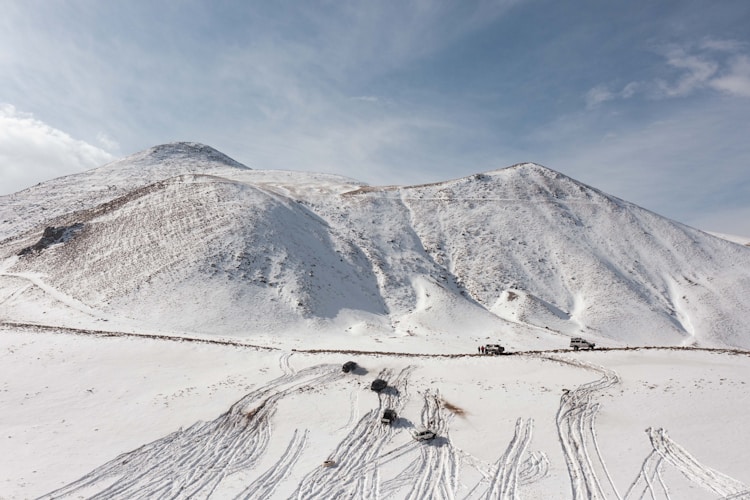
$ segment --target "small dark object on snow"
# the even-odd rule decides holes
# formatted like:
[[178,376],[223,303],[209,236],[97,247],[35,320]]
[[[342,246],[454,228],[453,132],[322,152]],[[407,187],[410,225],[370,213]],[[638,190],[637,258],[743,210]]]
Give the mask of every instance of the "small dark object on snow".
[[358,367],[356,363],[352,361],[347,361],[342,367],[342,371],[345,373],[349,373],[349,372],[354,370]]
[[488,355],[499,355],[503,353],[505,349],[501,345],[497,344],[488,344],[483,348],[483,352]]
[[375,391],[376,392],[380,392],[384,390],[388,385],[386,381],[381,379],[376,379],[372,382],[371,386],[371,390]]
[[380,421],[384,424],[391,424],[397,419],[397,415],[394,409],[386,409]]
[[436,437],[436,433],[428,429],[418,431],[413,434],[413,438],[418,441],[426,441],[434,439]]
[[333,467],[337,464],[336,463],[334,460],[325,460],[322,465],[322,466],[328,468]]
[[580,349],[585,349],[592,350],[595,348],[595,344],[586,340],[582,338],[577,337],[575,338],[571,338],[570,347],[576,351]]

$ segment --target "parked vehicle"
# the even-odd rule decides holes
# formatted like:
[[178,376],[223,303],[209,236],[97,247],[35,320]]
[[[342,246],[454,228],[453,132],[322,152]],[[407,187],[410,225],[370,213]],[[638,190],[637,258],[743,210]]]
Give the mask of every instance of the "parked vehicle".
[[336,462],[333,460],[328,459],[330,460],[325,460],[322,465],[324,467],[328,468],[336,466]]
[[577,337],[575,338],[571,338],[570,343],[570,347],[576,351],[580,349],[585,349],[592,350],[595,348],[595,344],[586,340],[582,338]]
[[434,431],[427,429],[417,431],[412,434],[413,438],[418,441],[428,441],[433,439],[436,437],[436,433]]
[[503,353],[505,348],[498,344],[487,344],[484,348],[484,353],[488,355],[499,355]]
[[395,410],[391,409],[386,409],[383,414],[381,421],[383,424],[387,424],[389,425],[393,423],[397,418],[397,415]]
[[357,367],[356,363],[352,361],[347,361],[342,367],[342,371],[345,373],[349,373],[350,371],[354,371]]
[[386,381],[381,379],[376,379],[372,382],[371,386],[371,390],[375,391],[376,392],[380,392],[387,388],[388,385]]

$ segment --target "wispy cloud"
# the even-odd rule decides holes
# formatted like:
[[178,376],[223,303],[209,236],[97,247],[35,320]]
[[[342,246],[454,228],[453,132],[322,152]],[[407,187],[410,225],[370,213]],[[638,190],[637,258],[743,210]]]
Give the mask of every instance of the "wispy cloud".
[[584,96],[586,107],[592,109],[605,102],[633,97],[637,94],[649,99],[682,98],[690,96],[702,90],[712,90],[738,97],[750,97],[750,57],[744,52],[747,48],[745,43],[734,40],[724,40],[707,38],[698,42],[681,45],[672,45],[657,48],[656,52],[663,57],[663,72],[670,75],[656,77],[649,81],[632,82],[620,88],[609,84],[600,84],[590,89]]
[[714,78],[709,82],[711,87],[715,89],[731,95],[746,97],[750,97],[750,58],[746,55],[739,55],[734,57],[728,62],[727,67],[724,72]]
[[339,171],[377,184],[400,170],[390,162],[412,163],[412,172],[428,167],[433,171],[456,160],[430,146],[446,142],[453,126],[445,104],[400,83],[384,89],[381,82],[395,72],[410,72],[413,65],[501,18],[519,0],[483,0],[475,2],[435,0],[410,2],[297,2],[293,8],[283,2],[261,2],[251,8],[224,8],[201,2],[186,2],[179,8],[137,1],[113,7],[72,2],[64,7],[56,4],[30,15],[29,10],[15,6],[0,24],[0,46],[17,47],[0,66],[5,74],[14,75],[9,87],[10,102],[25,109],[44,110],[43,119],[59,124],[66,131],[110,151],[130,151],[166,141],[183,139],[207,142],[255,166],[266,168],[297,168]]
[[[750,106],[750,41],[742,16],[747,7],[734,0],[711,6],[712,16],[700,16],[708,8],[695,3],[677,8],[674,2],[640,2],[640,8],[593,3],[584,16],[552,1],[496,0],[347,1],[212,2],[207,0],[103,2],[73,0],[63,3],[9,2],[0,17],[0,94],[5,102],[34,113],[34,120],[98,150],[120,155],[176,139],[208,143],[254,168],[281,168],[335,172],[374,184],[416,183],[457,177],[522,161],[539,161],[623,196],[659,211],[663,203],[649,205],[654,190],[625,175],[649,177],[651,168],[678,175],[676,186],[697,179],[703,182],[701,155],[724,159],[735,185],[744,169],[741,131],[747,118],[737,111]],[[680,133],[683,118],[703,125]],[[7,162],[0,166],[4,180],[9,178]],[[721,113],[715,113],[717,103],[727,102]],[[46,178],[67,172],[54,170]]]
[[49,178],[93,168],[114,159],[112,155],[97,147],[79,140],[36,119],[30,114],[19,111],[9,104],[0,104],[0,167],[2,171],[2,194],[12,193]]
[[[716,99],[697,108],[685,107],[667,115],[656,114],[649,122],[610,121],[605,110],[588,111],[562,117],[536,132],[535,140],[541,154],[538,161],[552,165],[569,175],[612,194],[671,218],[707,230],[720,230],[750,237],[750,219],[744,219],[739,215],[747,212],[747,201],[750,197],[750,182],[747,177],[747,160],[750,156],[750,144],[746,139],[746,129],[737,126],[750,111],[750,102]],[[730,215],[734,230],[727,224],[707,225]]]
[[678,76],[672,80],[659,79],[655,82],[658,95],[662,95],[666,97],[683,97],[708,86],[710,81],[717,73],[720,67],[719,61],[713,60],[704,54],[690,53],[681,48],[673,48],[666,53],[666,61],[667,65],[678,70]]
[[617,99],[627,99],[633,97],[642,85],[640,82],[631,82],[618,90],[613,90],[604,85],[599,85],[589,90],[585,96],[586,106],[589,109],[593,109],[605,102]]

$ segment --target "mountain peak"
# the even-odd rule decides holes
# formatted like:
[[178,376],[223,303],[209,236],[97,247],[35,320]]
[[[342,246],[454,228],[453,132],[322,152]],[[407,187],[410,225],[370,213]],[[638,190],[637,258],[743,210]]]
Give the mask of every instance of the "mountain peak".
[[513,173],[523,178],[527,178],[532,176],[537,177],[541,177],[555,179],[567,179],[571,181],[579,182],[555,170],[537,163],[529,162],[520,163],[501,169],[492,172],[498,172]]
[[249,168],[208,145],[194,142],[173,142],[154,146],[148,149],[132,155],[126,159],[135,161],[152,163],[201,162],[219,163],[225,165],[245,169]]

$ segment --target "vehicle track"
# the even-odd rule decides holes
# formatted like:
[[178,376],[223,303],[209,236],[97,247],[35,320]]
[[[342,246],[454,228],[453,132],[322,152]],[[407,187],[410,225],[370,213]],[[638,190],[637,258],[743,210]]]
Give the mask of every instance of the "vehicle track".
[[361,418],[328,458],[336,463],[335,467],[321,467],[310,472],[301,482],[292,496],[301,500],[316,498],[324,499],[348,497],[367,499],[380,499],[380,476],[378,462],[382,449],[393,437],[397,431],[397,427],[390,425],[383,425],[380,421],[380,417],[386,408],[392,408],[399,414],[408,400],[408,378],[414,368],[406,367],[394,379],[392,370],[387,369],[380,372],[376,377],[389,381],[389,387],[377,395],[378,406],[369,411]]
[[657,478],[666,497],[669,498],[669,493],[661,478],[660,467],[664,461],[678,470],[689,480],[712,492],[725,498],[750,498],[750,487],[741,482],[701,464],[697,459],[670,438],[664,428],[654,429],[650,427],[647,431],[652,447],[652,451],[647,457],[639,474],[629,488],[625,498],[643,498],[646,492],[650,493],[652,498],[657,498],[653,483],[653,477]]
[[625,500],[632,498],[642,500],[648,494],[650,498],[655,500],[657,497],[657,492],[654,483],[654,479],[657,479],[664,498],[671,500],[669,491],[661,475],[661,470],[664,460],[655,450],[652,450],[642,464],[641,470],[636,478],[630,486],[624,497]]
[[27,281],[33,287],[37,288],[50,297],[60,303],[72,309],[97,319],[110,319],[110,317],[102,312],[90,307],[82,302],[58,290],[41,279],[40,275],[33,273],[8,273],[2,270],[0,276],[16,278]]
[[[582,385],[563,394],[556,417],[559,438],[563,451],[571,482],[573,499],[604,499],[608,497],[599,478],[599,473],[603,472],[608,480],[607,485],[614,497],[622,499],[613,481],[599,450],[594,423],[600,405],[593,400],[595,394],[620,382],[619,376],[612,370],[580,360],[553,356],[540,356],[540,358],[555,361],[590,370],[600,374],[601,378]],[[595,451],[593,457],[590,451],[592,445]]]
[[277,462],[248,486],[245,490],[236,497],[235,500],[266,500],[272,496],[276,488],[289,474],[301,455],[307,441],[309,433],[308,429],[301,433],[296,429],[285,451]]
[[508,500],[514,500],[518,498],[517,488],[519,472],[522,465],[522,458],[531,440],[533,432],[533,419],[525,419],[519,418],[516,422],[514,435],[506,451],[498,461],[496,465],[496,471],[491,481],[485,496],[487,500],[497,499]]
[[549,472],[549,468],[550,464],[547,456],[544,452],[538,451],[530,452],[526,460],[522,463],[519,471],[518,472],[518,482],[522,485],[527,485],[540,480],[547,476]]
[[[140,338],[160,341],[191,342],[238,347],[269,351],[278,351],[283,349],[278,347],[266,346],[248,343],[240,340],[224,340],[212,338],[208,336],[198,336],[170,334],[155,334],[126,332],[111,330],[98,330],[59,326],[36,323],[29,323],[10,321],[0,321],[0,329],[24,330],[31,332],[49,332],[61,334],[96,336],[105,338],[118,337],[127,337]],[[293,352],[312,354],[334,354],[367,355],[401,357],[412,358],[456,358],[487,357],[476,353],[416,353],[389,351],[373,351],[342,349],[304,349],[292,348]],[[628,351],[645,351],[649,350],[662,351],[691,351],[750,356],[750,350],[681,346],[630,346],[626,347],[599,347],[586,353],[596,353]],[[551,349],[547,350],[533,350],[506,352],[496,358],[500,360],[507,356],[525,356],[545,358],[553,354],[574,354],[568,349]]]
[[[271,436],[271,420],[281,399],[308,386],[329,383],[343,377],[337,365],[318,365],[295,373],[282,375],[261,389],[251,392],[235,403],[227,412],[210,422],[199,422],[184,430],[180,430],[160,439],[117,457],[66,486],[41,497],[45,499],[76,497],[85,490],[91,499],[195,498],[209,498],[221,482],[231,475],[254,468],[265,453]],[[97,491],[89,495],[90,490]]]
[[[488,498],[492,483],[502,484],[496,480],[502,473],[500,469],[505,462],[511,448],[517,448],[518,435],[517,430],[502,457],[493,464],[489,464],[458,448],[460,461],[459,468],[466,464],[481,474],[482,478],[462,497],[466,500]],[[540,480],[548,475],[550,464],[546,453],[539,451],[527,452],[524,459],[513,469],[517,471],[517,485],[527,485]],[[533,427],[533,419],[521,420],[523,426],[529,426],[528,433],[529,443],[531,439],[530,433]],[[505,476],[510,469],[506,467]],[[518,454],[519,459],[524,454]]]
[[448,425],[453,414],[442,408],[439,392],[435,390],[427,390],[424,394],[424,401],[420,417],[422,426],[434,431],[438,436],[433,441],[412,444],[411,448],[416,447],[419,451],[419,456],[406,466],[402,472],[395,477],[383,483],[382,491],[385,498],[393,497],[403,488],[411,486],[410,490],[404,498],[412,500],[428,498],[433,499],[454,499],[458,483],[459,460],[458,456],[459,452],[451,443],[448,430]]

